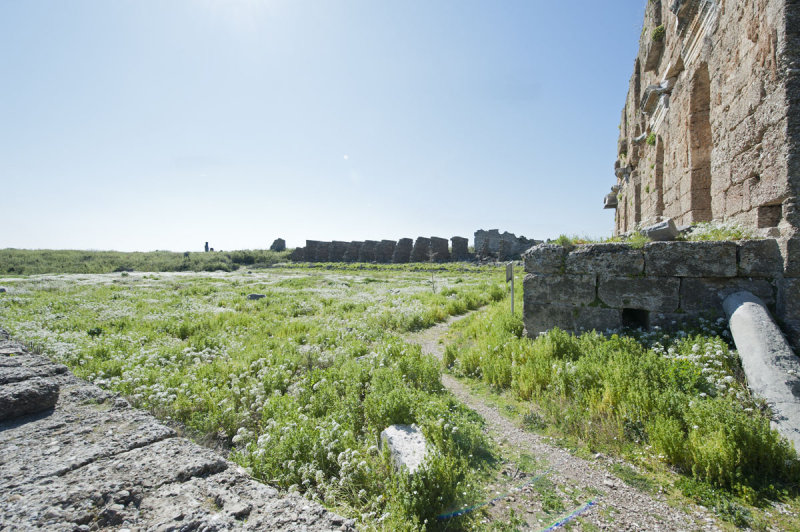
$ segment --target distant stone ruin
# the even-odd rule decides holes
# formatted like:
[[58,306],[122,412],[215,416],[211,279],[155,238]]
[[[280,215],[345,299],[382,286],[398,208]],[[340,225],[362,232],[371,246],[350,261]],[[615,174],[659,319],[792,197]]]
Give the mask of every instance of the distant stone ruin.
[[413,247],[413,240],[409,238],[401,238],[398,242],[392,257],[392,262],[400,264],[403,263],[408,263],[410,260],[411,254]]
[[412,262],[429,262],[438,263],[471,261],[477,259],[481,261],[510,260],[518,260],[525,250],[540,242],[506,232],[500,234],[498,229],[488,231],[480,230],[475,232],[475,237],[482,250],[472,254],[469,249],[469,241],[466,237],[455,236],[449,239],[434,236],[430,237],[419,236],[415,239],[406,238],[376,241],[372,240],[347,242],[341,241],[328,242],[312,240],[306,240],[306,246],[293,249],[288,258],[293,261],[320,262],[357,262],[387,264],[402,264]]
[[273,251],[280,252],[285,251],[286,247],[286,243],[285,240],[281,238],[276,238],[278,239],[275,239],[270,247],[270,250]]
[[411,262],[428,262],[431,260],[430,251],[430,246],[431,240],[428,238],[419,236],[416,240],[411,254]]
[[501,234],[498,229],[493,229],[489,230],[479,230],[474,233],[475,251],[479,259],[494,258],[501,260],[515,260],[519,259],[522,253],[528,249],[541,242],[527,238],[523,236],[517,237],[514,233],[505,232]]
[[454,236],[450,239],[452,246],[451,259],[454,261],[464,261],[469,260],[470,256],[468,246],[468,239],[463,237]]

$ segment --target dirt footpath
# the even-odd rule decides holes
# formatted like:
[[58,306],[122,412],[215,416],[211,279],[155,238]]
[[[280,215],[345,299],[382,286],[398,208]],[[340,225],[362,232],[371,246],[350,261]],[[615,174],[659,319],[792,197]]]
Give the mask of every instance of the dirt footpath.
[[[493,485],[498,500],[488,506],[490,518],[516,522],[520,528],[534,530],[545,528],[574,513],[571,523],[582,528],[609,530],[719,530],[715,520],[705,508],[695,506],[679,509],[669,506],[662,496],[642,492],[627,484],[609,472],[607,467],[614,462],[602,456],[592,462],[572,455],[568,451],[546,443],[541,436],[518,427],[501,414],[498,409],[471,393],[466,386],[450,375],[443,374],[443,383],[459,400],[482,416],[486,423],[488,434],[510,454],[532,456],[539,472],[520,473],[526,469],[523,465],[510,462],[505,464]],[[408,340],[419,344],[425,353],[441,359],[445,348],[443,341],[452,323],[467,316],[462,316],[410,336]]]

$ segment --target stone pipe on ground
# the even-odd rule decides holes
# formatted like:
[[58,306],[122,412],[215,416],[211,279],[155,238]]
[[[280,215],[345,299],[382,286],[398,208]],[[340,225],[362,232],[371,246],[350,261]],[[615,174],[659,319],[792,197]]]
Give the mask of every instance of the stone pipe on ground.
[[761,299],[746,290],[729,295],[723,302],[723,307],[729,320],[730,329],[742,362],[743,367],[750,389],[768,402],[774,414],[773,425],[780,433],[794,444],[796,450],[800,452],[800,359],[793,352],[776,323],[772,319],[766,307]]

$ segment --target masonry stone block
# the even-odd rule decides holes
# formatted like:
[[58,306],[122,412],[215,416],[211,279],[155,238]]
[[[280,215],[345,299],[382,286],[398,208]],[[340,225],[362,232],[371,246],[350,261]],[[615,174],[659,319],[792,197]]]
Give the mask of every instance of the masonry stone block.
[[452,261],[465,261],[469,259],[468,242],[467,238],[455,236],[450,239],[452,247]]
[[784,261],[784,275],[787,277],[800,277],[800,238],[794,237],[796,238],[784,239],[781,243],[781,249]]
[[594,303],[596,299],[596,276],[589,274],[527,274],[523,280],[524,298],[532,303],[540,304],[553,303],[569,304],[575,306],[588,305]]
[[408,263],[410,260],[411,254],[413,247],[413,240],[409,238],[401,238],[398,242],[396,247],[392,258],[392,262],[397,264],[404,263]]
[[276,238],[273,242],[270,247],[270,250],[273,251],[280,252],[285,251],[286,247],[286,243],[284,239],[280,238]]
[[790,342],[795,348],[800,349],[800,278],[785,278],[778,281],[778,294],[776,308],[776,316],[789,338]]
[[611,309],[596,307],[579,307],[549,304],[538,304],[525,300],[523,320],[527,336],[533,338],[555,327],[568,331],[593,330],[604,331],[610,329],[617,329],[622,326],[621,311],[617,309]]
[[330,245],[329,256],[328,260],[331,262],[340,262],[344,261],[344,256],[347,251],[349,244],[348,242],[338,241],[333,241]]
[[702,242],[654,242],[646,244],[644,249],[645,259],[645,271],[648,276],[709,277],[723,278],[737,276],[737,247],[735,242],[723,241]]
[[600,276],[598,282],[598,297],[605,304],[611,307],[626,308],[662,312],[673,312],[678,309],[679,303],[680,279],[672,277],[610,277]]
[[375,262],[376,258],[376,254],[378,242],[377,241],[368,240],[363,243],[360,249],[359,253],[358,262]]
[[431,237],[430,242],[430,250],[432,262],[446,262],[450,260],[449,243],[447,239],[438,237]]
[[376,254],[376,261],[379,263],[391,263],[394,252],[396,246],[396,242],[392,240],[383,240],[377,245]]
[[773,239],[767,239],[765,240],[756,240],[742,241],[738,242],[738,267],[739,275],[745,277],[762,277],[773,278],[781,275],[783,268],[783,262],[779,246],[777,241]]
[[301,247],[293,249],[289,256],[289,260],[297,262],[306,260],[305,255],[305,248]]
[[762,299],[768,306],[774,306],[776,302],[775,292],[776,288],[766,279],[732,278],[686,278],[681,280],[680,299],[680,309],[687,312],[721,311],[723,300],[730,294],[742,291],[748,291]]
[[430,239],[425,237],[418,237],[415,242],[411,254],[411,262],[430,262]]
[[567,254],[566,248],[560,245],[554,244],[540,244],[531,248],[523,254],[524,267],[526,272],[534,274],[548,274],[563,273],[565,270],[565,262]]
[[318,246],[319,242],[312,240],[306,240],[305,253],[305,260],[311,262],[316,261],[317,251]]
[[330,255],[330,242],[318,242],[315,255],[315,262],[328,262]]
[[342,259],[346,262],[356,262],[359,260],[360,252],[363,242],[358,241],[354,241],[349,243],[346,251]]
[[633,275],[641,275],[644,270],[644,253],[642,249],[633,249],[628,244],[614,243],[596,244],[582,245],[571,251],[566,257],[565,269],[567,273],[593,273],[612,276]]

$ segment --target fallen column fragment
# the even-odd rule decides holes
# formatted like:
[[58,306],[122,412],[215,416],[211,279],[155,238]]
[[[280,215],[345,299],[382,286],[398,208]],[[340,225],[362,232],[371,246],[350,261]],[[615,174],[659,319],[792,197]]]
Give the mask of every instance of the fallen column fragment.
[[800,451],[800,359],[795,355],[761,299],[746,290],[729,295],[723,302],[723,307],[728,318],[731,332],[742,362],[743,367],[750,389],[768,402],[774,414],[773,425],[781,434],[794,443],[795,449]]

